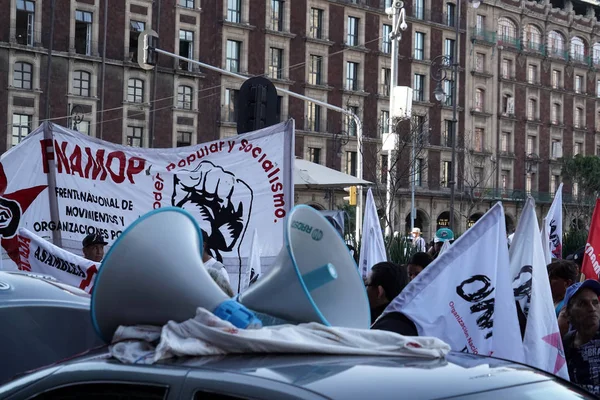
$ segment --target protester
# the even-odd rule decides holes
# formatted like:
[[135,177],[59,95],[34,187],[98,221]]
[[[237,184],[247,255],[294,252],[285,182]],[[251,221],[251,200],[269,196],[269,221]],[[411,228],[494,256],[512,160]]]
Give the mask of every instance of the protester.
[[548,264],[547,268],[549,280],[557,318],[563,306],[563,303],[567,288],[578,281],[578,267],[574,262],[566,260],[559,260]]
[[585,279],[585,278],[581,276],[581,270],[583,262],[583,260],[585,252],[585,246],[584,246],[580,248],[575,252],[575,253],[571,255],[571,258],[567,257],[567,259],[570,259],[577,265],[578,269],[578,277],[577,281],[581,281]]
[[224,293],[228,295],[229,297],[233,297],[234,295],[233,289],[231,288],[230,284],[223,276],[219,271],[213,268],[208,268],[207,270],[209,274],[214,281]]
[[436,231],[436,234],[434,240],[434,245],[428,252],[434,260],[439,255],[444,242],[449,241],[452,243],[454,240],[454,235],[453,231],[448,228],[441,228]]
[[102,235],[97,233],[91,233],[84,238],[82,242],[82,250],[84,258],[91,261],[96,262],[101,262],[104,256],[104,247],[108,244]]
[[389,304],[402,290],[408,283],[408,275],[404,266],[400,266],[390,262],[381,262],[374,265],[365,281],[365,285],[370,306],[372,322],[374,322]]
[[433,258],[428,253],[424,252],[416,252],[411,258],[407,266],[409,280],[413,280],[419,273],[433,261]]
[[421,236],[421,229],[416,227],[412,229],[411,233],[413,237],[413,242],[412,240],[413,246],[417,252],[425,252],[426,250],[426,243],[425,239]]
[[600,282],[593,280],[587,280],[572,285],[567,289],[564,301],[566,310],[565,314],[573,329],[563,337],[563,343],[568,370],[571,381],[596,395],[600,395],[600,303],[598,297],[600,293]]
[[203,241],[203,256],[202,260],[206,269],[214,269],[218,271],[223,277],[229,285],[230,281],[229,276],[227,271],[224,265],[211,256],[210,251],[209,253],[210,248],[208,244],[208,234],[204,231],[202,231]]

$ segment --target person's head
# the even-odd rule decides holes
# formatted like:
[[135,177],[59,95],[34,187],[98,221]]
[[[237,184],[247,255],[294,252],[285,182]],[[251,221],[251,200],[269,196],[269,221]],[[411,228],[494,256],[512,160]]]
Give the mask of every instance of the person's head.
[[445,241],[450,241],[451,243],[454,239],[454,235],[452,230],[448,228],[441,228],[436,231],[436,234],[434,240],[434,249],[436,253],[439,253]]
[[93,233],[88,235],[83,239],[82,244],[82,249],[84,257],[90,261],[99,262],[103,259],[104,255],[104,248],[107,244],[107,243],[102,235],[98,233]]
[[578,278],[578,270],[577,266],[573,261],[563,260],[559,260],[549,264],[547,266],[552,295],[555,302],[561,301],[565,296],[566,291],[568,287],[577,282]]
[[431,255],[425,252],[416,252],[411,258],[407,266],[409,280],[413,280],[423,269],[433,261]]
[[585,246],[580,248],[575,252],[573,256],[573,260],[577,266],[578,268],[578,273],[580,273],[585,253]]
[[401,292],[408,283],[408,275],[405,267],[389,262],[381,262],[374,265],[365,282],[368,297],[371,309],[387,305]]
[[420,237],[421,233],[421,232],[420,228],[416,228],[416,227],[412,229],[411,233],[414,238],[416,238]]
[[594,332],[599,329],[600,319],[600,303],[598,297],[600,294],[600,282],[591,279],[583,282],[579,282],[572,285],[566,290],[565,299],[566,315],[570,323],[574,329],[579,332]]
[[207,271],[211,277],[223,292],[229,296],[233,298],[234,294],[233,290],[230,285],[226,280],[221,274],[219,271],[213,268],[207,268]]
[[209,238],[207,233],[203,230],[202,230],[203,250],[203,261],[205,262],[212,257],[209,251],[209,247],[208,242]]

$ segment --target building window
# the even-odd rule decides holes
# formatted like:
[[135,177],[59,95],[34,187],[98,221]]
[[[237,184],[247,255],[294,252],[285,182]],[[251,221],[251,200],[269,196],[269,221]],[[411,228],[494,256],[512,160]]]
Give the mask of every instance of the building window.
[[318,164],[322,163],[321,162],[321,148],[313,147],[309,147],[308,149],[308,153],[309,161]]
[[526,190],[527,194],[530,194],[532,190],[532,173],[528,173],[526,176]]
[[195,7],[194,2],[196,0],[179,0],[179,5],[186,8],[193,8]]
[[561,34],[556,31],[551,31],[548,36],[548,40],[549,50],[550,55],[561,58],[565,58],[565,40],[562,34]]
[[[194,32],[185,30],[179,30],[179,55],[186,58],[193,59],[194,39]],[[187,61],[179,60],[179,67],[183,70],[192,71],[192,64]]]
[[450,161],[444,161],[442,162],[442,166],[441,183],[440,181],[441,186],[446,187],[450,187],[450,179],[452,164]]
[[89,136],[90,134],[90,129],[91,125],[90,121],[83,120],[74,126],[74,130],[75,130],[81,133]]
[[90,86],[91,76],[89,72],[78,70],[73,72],[73,89],[74,95],[86,97],[90,97]]
[[482,128],[475,128],[474,146],[474,150],[479,152],[483,152],[484,146],[484,129]]
[[553,89],[557,89],[561,88],[561,71],[557,70],[553,70],[552,73],[551,83]]
[[355,62],[346,62],[346,90],[353,91],[358,91],[358,72],[359,64]]
[[572,185],[572,193],[573,197],[577,198],[579,194],[578,183],[576,182],[575,181]]
[[311,23],[310,30],[310,36],[315,39],[323,39],[323,20],[324,10],[316,8],[311,8],[310,23]]
[[134,103],[143,103],[144,99],[144,81],[140,79],[134,78],[130,78],[128,82],[128,90],[127,101]]
[[579,75],[576,75],[575,78],[575,88],[574,88],[576,93],[582,93],[584,89],[583,86],[583,76]]
[[270,47],[270,51],[269,74],[270,78],[275,79],[283,79],[283,49]]
[[383,24],[382,29],[382,50],[381,48],[382,53],[389,54],[391,53],[391,43],[392,45],[391,36],[390,38],[392,29],[391,25],[385,24]]
[[525,43],[525,47],[529,50],[536,52],[543,50],[541,46],[542,40],[541,42],[542,36],[541,31],[537,27],[530,24],[526,26],[525,31],[524,39]]
[[228,0],[227,16],[227,20],[230,22],[235,23],[240,23],[241,21],[241,0]]
[[448,65],[452,65],[454,62],[455,42],[453,39],[445,39],[444,44],[444,56],[448,57],[447,64]]
[[353,175],[351,176],[356,176],[357,174],[357,153],[354,151],[347,151],[346,154],[346,174]]
[[532,154],[536,153],[536,137],[534,136],[529,135],[528,137],[527,135],[527,141],[526,146],[527,152],[528,154]]
[[323,56],[311,55],[310,58],[309,81],[309,84],[316,85],[321,85],[322,83]]
[[387,184],[388,172],[388,156],[386,155],[381,155],[381,159],[380,178],[380,183],[385,184],[383,185]]
[[502,78],[506,79],[510,79],[512,77],[513,65],[512,60],[510,59],[504,59],[502,60],[501,69],[501,74]]
[[482,167],[474,167],[474,175],[475,185],[477,185],[482,186],[484,183],[484,168]]
[[414,0],[413,7],[413,16],[417,19],[424,20],[425,18],[425,0]]
[[500,142],[500,151],[505,153],[509,153],[510,143],[510,132],[503,132],[501,133]]
[[446,3],[446,16],[445,21],[447,26],[455,27],[455,23],[456,5],[453,3]]
[[[348,115],[345,117],[347,118],[346,123],[349,136],[356,136],[357,134],[357,126],[354,118]],[[360,109],[356,106],[349,106],[348,105],[347,110],[358,116],[359,110]]]
[[142,147],[143,143],[143,131],[144,131],[143,127],[127,126],[127,143],[125,143],[129,146],[136,147]]
[[414,59],[419,60],[423,60],[424,58],[424,50],[425,34],[421,32],[416,32],[415,35],[415,41],[414,46],[415,44],[414,53]]
[[475,92],[475,111],[479,112],[483,112],[485,108],[484,105],[485,93],[486,92],[482,89],[477,88]]
[[381,87],[380,94],[383,96],[389,96],[390,94],[391,78],[391,68],[387,68],[383,67],[385,68],[381,68]]
[[14,64],[13,79],[13,86],[17,88],[26,89],[32,89],[32,64],[24,62],[17,62]]
[[347,45],[352,46],[358,46],[359,40],[359,18],[355,17],[349,16],[347,20]]
[[528,83],[531,84],[537,84],[538,82],[538,69],[536,65],[529,65],[528,68]]
[[305,129],[316,132],[320,132],[321,128],[320,129],[321,117],[321,106],[311,102],[307,102],[307,123]]
[[177,135],[176,147],[183,147],[190,146],[191,144],[192,132],[179,131],[178,130]]
[[556,125],[561,123],[562,119],[561,106],[559,103],[554,103],[552,104],[551,115],[551,123]]
[[584,113],[583,108],[579,107],[576,107],[575,109],[574,122],[574,126],[577,128],[583,128],[585,127],[584,118]]
[[283,23],[284,11],[284,1],[280,0],[271,0],[271,29],[275,31],[283,31],[284,29]]
[[75,49],[76,53],[86,55],[91,55],[92,27],[92,13],[78,10],[76,10],[75,33]]
[[381,110],[380,132],[381,136],[386,133],[389,133],[390,128],[390,124],[389,111],[385,110]]
[[425,75],[419,74],[415,74],[414,76],[413,87],[413,101],[419,101],[421,102],[425,100]]
[[444,92],[446,95],[446,99],[445,103],[442,104],[445,106],[453,106],[454,102],[454,89],[453,91],[454,82],[451,80],[446,79],[443,84],[443,88]]
[[517,38],[517,33],[515,25],[512,21],[504,17],[500,17],[498,20],[498,34],[500,43],[515,44],[516,36]]
[[509,94],[503,94],[502,99],[502,110],[504,115],[514,115],[514,98]]
[[584,62],[585,60],[585,45],[582,39],[578,37],[575,37],[571,39],[571,57],[575,60],[580,62]]
[[32,116],[24,114],[13,114],[12,123],[12,146],[19,144],[26,135],[30,133],[31,129],[32,121]]
[[131,20],[130,23],[129,53],[131,62],[137,62],[137,55],[138,41],[140,33],[145,30],[145,23],[143,22]]
[[562,144],[560,139],[552,139],[551,146],[551,155],[552,159],[557,159],[561,157],[562,157]]
[[537,100],[535,99],[529,99],[528,102],[527,114],[527,118],[530,120],[536,120],[537,118]]
[[597,80],[597,83],[596,96],[600,98],[600,80]]
[[441,139],[441,143],[440,145],[444,147],[451,147],[452,140],[453,134],[452,136],[454,124],[452,120],[444,120],[444,129],[442,132]]
[[193,92],[192,87],[183,85],[178,86],[177,107],[181,109],[190,110],[192,109],[193,97]]
[[17,0],[16,21],[16,41],[20,44],[30,46],[34,46],[34,20],[35,5],[34,1],[24,0]]
[[415,186],[419,186],[418,187],[422,186],[422,176],[424,167],[423,166],[423,160],[422,158],[418,158],[414,160],[415,165],[414,168],[414,178]]
[[480,72],[481,73],[485,72],[485,54],[483,53],[477,53],[476,55],[475,64],[475,68],[476,72]]
[[227,122],[236,122],[237,120],[236,104],[238,91],[233,89],[226,89],[225,91],[224,112],[225,110],[224,120]]
[[483,15],[477,14],[476,19],[476,30],[477,34],[481,35],[482,34],[485,32],[485,24],[486,26],[485,20],[485,16]]
[[552,196],[554,196],[558,187],[560,184],[560,175],[552,175],[550,183],[550,191]]
[[509,187],[510,171],[508,170],[502,170],[501,173],[501,186],[505,195]]
[[582,154],[583,144],[584,143],[579,142],[575,142],[573,150],[573,155],[575,155]]
[[227,71],[239,73],[240,71],[240,60],[241,46],[241,42],[233,40],[227,40],[226,68]]

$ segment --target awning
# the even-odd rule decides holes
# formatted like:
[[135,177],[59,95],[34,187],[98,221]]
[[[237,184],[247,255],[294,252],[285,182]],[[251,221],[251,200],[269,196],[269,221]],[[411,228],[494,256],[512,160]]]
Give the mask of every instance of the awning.
[[362,180],[355,177],[327,167],[302,159],[295,159],[294,178],[294,186],[318,187],[323,188],[327,187],[331,188],[352,186],[361,185],[372,185],[373,183],[368,181]]

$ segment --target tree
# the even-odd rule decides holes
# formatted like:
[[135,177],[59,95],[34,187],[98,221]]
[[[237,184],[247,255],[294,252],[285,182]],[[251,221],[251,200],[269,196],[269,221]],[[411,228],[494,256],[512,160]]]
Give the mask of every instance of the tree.
[[[561,173],[564,179],[570,182],[573,186],[573,195],[571,203],[576,207],[568,207],[574,221],[578,221],[572,228],[576,230],[585,229],[591,217],[594,205],[594,199],[600,195],[600,158],[596,156],[583,156],[579,154],[572,157],[564,157],[562,160],[562,169]],[[583,226],[580,226],[582,222]]]

